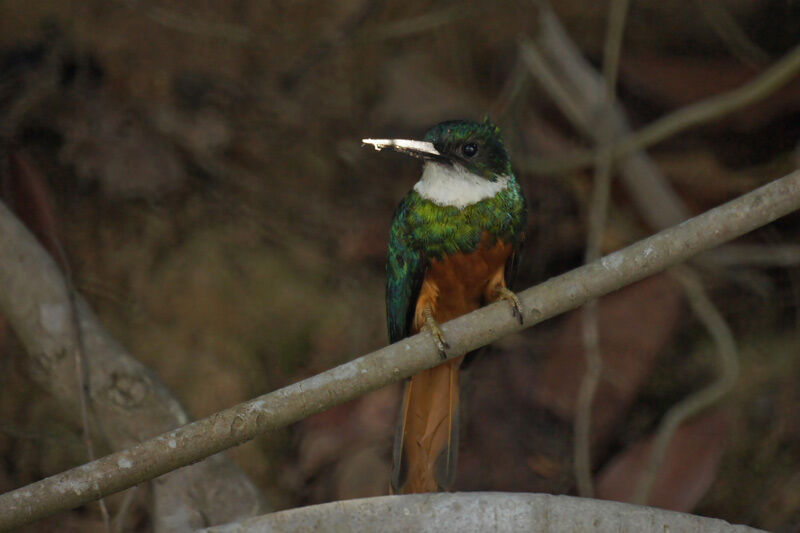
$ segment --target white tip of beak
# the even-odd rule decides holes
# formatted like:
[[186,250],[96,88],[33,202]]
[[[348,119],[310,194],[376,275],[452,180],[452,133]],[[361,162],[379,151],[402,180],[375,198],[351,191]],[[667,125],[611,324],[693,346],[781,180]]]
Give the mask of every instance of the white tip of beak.
[[362,143],[372,145],[375,149],[379,151],[385,148],[392,148],[398,151],[403,152],[409,151],[424,154],[428,154],[437,156],[441,155],[435,148],[433,144],[429,142],[403,139],[362,139]]

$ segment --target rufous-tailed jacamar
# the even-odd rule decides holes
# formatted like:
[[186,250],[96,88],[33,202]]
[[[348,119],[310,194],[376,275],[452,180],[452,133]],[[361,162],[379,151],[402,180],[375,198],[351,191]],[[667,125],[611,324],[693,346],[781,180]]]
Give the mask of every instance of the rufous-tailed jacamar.
[[[424,160],[423,175],[397,207],[391,227],[388,246],[386,304],[389,339],[393,343],[424,329],[429,331],[441,355],[445,358],[448,345],[438,325],[502,298],[510,302],[515,316],[522,322],[522,311],[519,300],[508,288],[517,266],[526,223],[526,204],[521,188],[515,177],[498,128],[487,120],[481,123],[458,120],[440,123],[428,131],[423,142],[395,139],[364,139],[379,149],[386,146]],[[458,440],[459,369],[463,356],[412,376],[406,383],[400,421],[395,442],[392,488],[394,493],[430,492],[450,489],[455,477]]]

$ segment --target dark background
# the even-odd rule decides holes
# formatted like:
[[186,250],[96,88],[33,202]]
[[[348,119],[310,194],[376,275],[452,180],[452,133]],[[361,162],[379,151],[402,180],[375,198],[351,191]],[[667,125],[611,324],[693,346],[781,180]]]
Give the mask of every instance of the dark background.
[[[383,291],[386,238],[394,207],[419,176],[418,161],[361,147],[361,137],[417,137],[441,119],[490,117],[501,126],[530,205],[529,239],[517,284],[520,289],[582,264],[593,171],[537,172],[532,157],[568,157],[572,149],[592,147],[570,125],[518,60],[518,36],[536,36],[539,21],[533,1],[451,2],[351,0],[339,2],[255,1],[27,1],[0,0],[0,151],[4,200],[46,240],[59,242],[65,251],[75,283],[113,334],[170,387],[197,418],[375,350],[386,343]],[[800,226],[796,215],[746,237],[743,242],[762,245],[766,257],[758,266],[734,264],[715,274],[703,273],[709,292],[737,336],[741,370],[735,389],[716,407],[693,418],[676,435],[651,503],[778,531],[800,531],[800,417],[797,264],[769,261],[770,247],[797,244]],[[575,493],[571,435],[576,393],[584,368],[578,315],[571,314],[497,343],[471,366],[465,383],[463,441],[456,489]],[[659,275],[612,295],[601,302],[601,346],[606,365],[594,409],[593,460],[599,496],[625,500],[642,468],[640,458],[665,411],[713,379],[714,347],[673,278]],[[761,72],[798,43],[800,4],[787,0],[723,1],[723,13],[703,7],[703,1],[632,1],[621,56],[618,95],[635,129],[689,103],[733,89]],[[399,388],[390,387],[229,452],[278,508],[386,493]],[[800,83],[796,80],[758,104],[672,137],[648,151],[694,215],[787,173],[797,166],[800,125]],[[29,381],[14,332],[0,326],[0,492],[85,462],[79,429],[63,421],[46,393]],[[592,63],[599,67],[609,4],[568,0],[554,6],[572,38]],[[609,252],[653,232],[616,183],[602,250]],[[92,504],[26,530],[102,530],[99,510]],[[126,530],[148,531],[145,490],[140,492]],[[22,199],[18,193],[32,183],[46,194]],[[109,499],[113,515],[120,497]]]

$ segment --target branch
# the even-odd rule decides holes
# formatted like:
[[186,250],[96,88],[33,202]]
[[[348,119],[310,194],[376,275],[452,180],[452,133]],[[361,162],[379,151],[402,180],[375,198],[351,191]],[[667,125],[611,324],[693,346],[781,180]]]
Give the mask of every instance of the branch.
[[[84,374],[90,413],[99,433],[114,450],[122,450],[186,423],[190,419],[183,408],[160,381],[121,347],[104,329],[87,304],[70,290],[69,284],[53,260],[26,227],[0,202],[0,312],[6,316],[25,349],[31,377],[65,407],[63,411],[80,421],[81,391],[78,374]],[[264,505],[259,492],[249,479],[228,459],[220,456],[171,474],[154,486],[156,528],[167,530],[180,526],[197,527],[251,515]],[[82,371],[75,373],[76,353],[82,354]]]
[[761,267],[795,267],[800,264],[800,245],[790,244],[731,244],[717,250],[712,259],[715,264],[722,267],[751,265]]
[[724,4],[715,2],[709,2],[701,0],[694,0],[698,7],[709,24],[728,49],[731,54],[736,57],[743,63],[754,68],[760,68],[770,62],[770,55],[764,50],[752,41]]
[[[570,163],[583,158],[585,164],[595,164],[608,141],[603,132],[610,128],[617,139],[632,139],[632,134],[623,109],[615,103],[610,111],[604,103],[604,88],[607,84],[588,62],[568,35],[546,0],[539,0],[541,29],[538,41],[545,54],[540,53],[536,45],[529,39],[520,39],[520,57],[577,129],[593,140],[598,148],[594,151],[574,153],[569,158]],[[616,161],[622,180],[638,212],[653,229],[660,230],[679,223],[690,216],[690,212],[663,174],[644,151],[636,150]],[[749,93],[754,102],[765,97],[800,70],[798,49],[788,54],[760,77],[733,91],[678,110],[656,122],[671,121],[670,117],[677,115],[692,116],[691,110],[720,98],[730,101],[729,95],[739,92]],[[743,259],[743,264],[752,264],[745,256],[728,253],[726,246],[697,258],[696,262],[706,268],[723,266],[738,257]],[[758,257],[771,266],[781,266],[791,259],[786,253],[771,253],[770,247],[752,247],[752,257]],[[523,157],[522,166],[538,172],[537,165],[526,165]],[[610,147],[616,158],[619,146]],[[729,108],[724,112],[733,112],[737,108]],[[717,255],[725,257],[718,261]]]
[[732,112],[762,99],[790,81],[800,70],[800,46],[796,46],[774,65],[754,80],[729,92],[718,95],[681,109],[660,119],[639,131],[632,137],[620,143],[615,151],[615,157],[621,157],[663,140],[693,126],[720,118]]
[[166,28],[183,32],[197,36],[231,42],[237,44],[249,46],[253,48],[269,50],[269,43],[262,39],[258,38],[257,34],[247,27],[228,23],[218,20],[203,20],[195,14],[189,15],[159,7],[152,7],[135,0],[114,0],[118,3],[124,4],[130,11],[139,12],[156,23]]
[[[546,71],[570,89],[565,92],[573,97],[570,106],[578,110],[579,120],[575,120],[562,106],[560,100],[556,101],[578,130],[594,141],[597,146],[606,146],[608,132],[613,132],[615,140],[629,138],[631,130],[623,109],[616,103],[605,105],[605,81],[587,61],[574,43],[569,37],[555,14],[546,2],[541,2],[540,13],[541,30],[538,41],[547,57],[542,56],[541,62],[530,61],[538,53],[536,44],[526,38],[520,41],[521,57],[526,61],[537,78],[541,79]],[[669,227],[690,217],[689,211],[650,158],[643,152],[635,152],[617,161],[621,179],[639,213],[652,228],[659,230]],[[616,158],[617,146],[609,148],[612,160]],[[587,152],[593,156],[592,163],[596,162],[597,153]]]
[[631,502],[646,505],[671,439],[675,432],[684,421],[713,405],[728,393],[735,385],[739,367],[737,346],[732,331],[720,312],[710,299],[699,277],[689,267],[681,266],[674,269],[671,273],[683,286],[692,310],[708,331],[716,345],[718,378],[713,383],[671,407],[662,420],[653,443],[653,448],[644,470],[637,484]]
[[[182,467],[276,429],[442,363],[439,354],[426,332],[408,338],[310,378],[238,405],[108,456],[4,494],[0,496],[0,529],[15,527],[124,489]],[[503,303],[492,304],[445,324],[441,327],[452,345],[447,356],[455,358],[505,336],[582,305],[589,301],[673,266],[704,250],[740,236],[800,208],[800,170],[788,175],[725,204],[584,266],[551,279],[519,294],[524,313],[525,325],[521,327]],[[25,265],[31,259],[20,249],[0,263],[0,275],[8,270],[6,263]],[[5,231],[0,233],[0,249],[7,238]]]
[[[574,464],[579,496],[594,497],[594,488],[591,473],[591,434],[592,406],[601,375],[603,362],[599,339],[598,300],[592,300],[583,307],[582,336],[585,354],[586,368],[578,392],[574,431]],[[598,152],[591,199],[585,263],[597,260],[602,255],[602,238],[606,228],[610,194],[613,161],[610,153],[615,137],[614,132],[606,120],[601,126],[606,126],[601,134],[605,142]],[[629,0],[612,0],[610,7],[603,61],[603,76],[605,83],[605,112],[610,113],[616,97],[616,85],[623,33],[629,5]]]
[[[554,66],[550,67],[543,57],[537,61],[528,61],[534,73],[540,77],[563,78],[563,85],[569,89],[563,92],[577,95],[570,108],[579,110],[579,121],[573,124],[597,142],[595,191],[599,190],[598,177],[607,178],[607,166],[611,164],[612,154],[619,147],[612,144],[615,136],[629,136],[629,126],[621,108],[614,105],[613,98],[605,98],[610,101],[604,104],[604,95],[613,92],[612,78],[608,70],[608,57],[615,45],[607,38],[604,62],[604,81],[586,61],[565,32],[546,0],[540,0],[542,28],[540,40]],[[623,180],[640,212],[651,225],[659,229],[688,218],[688,211],[662,174],[643,151],[638,150],[620,161]],[[592,492],[589,449],[592,396],[599,380],[602,361],[600,357],[596,316],[596,302],[589,302],[584,310],[583,333],[587,366],[578,394],[578,409],[575,421],[575,466],[579,492],[583,496],[590,496]],[[722,396],[715,386],[711,386],[709,396],[702,392],[696,395],[704,398],[704,403],[693,402],[693,397],[673,408],[665,418],[647,468],[638,489],[638,497],[645,500],[657,473],[664,452],[673,432],[686,417],[718,400]],[[727,325],[711,301],[706,298],[701,306],[695,302],[705,294],[698,281],[698,287],[687,288],[693,310],[704,323],[708,323],[711,315],[722,324],[717,329],[726,329]],[[591,225],[589,233],[597,238],[598,203],[602,200],[596,192],[593,197]],[[532,59],[539,53],[533,43],[522,41],[522,52]],[[702,257],[695,260],[708,265],[708,257]],[[565,115],[570,116],[570,112],[564,109]]]
[[[797,76],[800,71],[800,46],[797,46],[781,58],[778,62],[751,81],[735,89],[681,108],[667,115],[629,136],[616,147],[613,154],[615,159],[622,158],[660,142],[688,128],[718,119],[765,98]],[[593,165],[596,155],[590,150],[581,150],[571,153],[566,159],[534,161],[529,159],[527,166],[531,171],[560,173]]]

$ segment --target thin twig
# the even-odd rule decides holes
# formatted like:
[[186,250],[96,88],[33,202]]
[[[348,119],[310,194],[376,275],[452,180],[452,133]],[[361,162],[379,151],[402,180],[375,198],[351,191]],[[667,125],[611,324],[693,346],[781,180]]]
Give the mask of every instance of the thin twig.
[[731,244],[719,249],[712,257],[713,263],[719,266],[738,266],[779,267],[797,267],[800,263],[800,245],[790,244]]
[[[609,110],[605,115],[597,117],[598,102],[610,85],[607,72],[602,84],[568,37],[546,2],[541,1],[542,40],[550,57],[556,64],[562,76],[570,81],[571,86],[581,99],[571,104],[573,108],[579,108],[581,121],[572,123],[597,142],[599,147],[595,153],[610,158],[609,151],[618,151],[618,146],[609,146],[609,140],[629,130],[623,114],[611,104],[604,107]],[[652,164],[646,154],[638,152],[629,155],[621,162],[624,182],[632,194],[643,215],[653,226],[658,227],[677,223],[687,217],[687,210],[658,169]],[[595,351],[598,333],[589,320],[584,322],[584,341],[587,348],[587,372],[581,385],[578,399],[579,405],[576,420],[576,474],[581,494],[591,494],[590,461],[589,449],[590,435],[590,398],[596,389],[600,371],[599,348]],[[586,128],[585,123],[594,115],[593,128]],[[592,318],[592,310],[590,306],[588,318]],[[606,51],[613,49],[611,45],[607,45]]]
[[[91,422],[89,412],[89,399],[91,394],[88,364],[85,354],[85,343],[77,306],[77,295],[72,278],[72,272],[65,252],[58,238],[54,236],[54,242],[56,246],[59,261],[64,271],[64,278],[70,309],[69,313],[71,326],[74,336],[74,352],[76,379],[78,391],[82,430],[82,439],[90,462],[96,460],[91,432]],[[106,532],[111,533],[111,525],[109,512],[104,498],[100,497],[98,502]]]
[[618,73],[618,68],[626,20],[629,7],[629,0],[613,0],[610,7],[607,35],[604,47],[603,71],[609,103],[613,102],[616,92],[616,88]]
[[573,429],[574,439],[573,450],[575,475],[579,495],[583,497],[594,497],[594,489],[591,466],[591,434],[592,406],[601,375],[603,365],[599,339],[598,300],[592,300],[585,305],[582,311],[582,339],[586,367],[579,388],[576,399],[576,412]]
[[125,493],[121,504],[113,521],[113,529],[114,533],[123,533],[126,519],[139,488],[139,486],[134,486]]
[[547,62],[534,43],[524,37],[519,39],[520,57],[543,86],[565,116],[575,125],[579,128],[585,130],[590,128],[591,124],[589,117],[576,103],[577,98],[568,86],[560,80],[549,66]]
[[739,366],[735,339],[726,321],[708,296],[698,276],[689,267],[681,266],[669,272],[683,287],[690,305],[695,314],[707,329],[713,340],[716,347],[718,375],[717,379],[708,387],[691,395],[669,409],[659,426],[648,462],[640,478],[632,499],[632,503],[646,504],[673,434],[684,421],[717,402],[731,390],[736,382]]
[[[165,28],[200,37],[270,50],[272,46],[270,42],[262,38],[255,32],[246,26],[214,20],[204,19],[193,15],[159,7],[151,7],[138,0],[113,0],[133,11],[139,13]],[[353,36],[354,42],[369,42],[408,37],[415,34],[430,31],[458,20],[473,16],[491,6],[471,7],[458,4],[435,10],[416,16],[385,23],[368,30],[362,31]]]
[[270,44],[259,38],[248,27],[218,21],[202,20],[196,16],[192,16],[160,7],[151,7],[138,0],[113,0],[116,2],[122,4],[132,11],[140,13],[165,28],[201,37],[227,41],[237,44],[268,49]]
[[[583,118],[578,122],[572,122],[575,127],[598,146],[603,146],[607,143],[602,134],[606,130],[597,127],[601,119],[610,121],[606,127],[613,125],[615,139],[626,138],[631,132],[623,110],[616,104],[610,116],[604,97],[606,82],[586,60],[564,29],[555,13],[546,1],[540,0],[540,17],[541,27],[538,41],[553,67],[547,65],[555,76],[572,88],[571,93],[577,97],[574,103]],[[617,162],[621,179],[639,213],[652,228],[663,229],[688,218],[689,211],[660,171],[644,153],[637,152]],[[523,39],[519,45],[524,48],[535,47],[531,41]]]
[[511,72],[502,89],[497,97],[489,108],[489,115],[498,123],[503,123],[506,116],[514,106],[518,99],[526,90],[529,86],[530,82],[530,78],[524,65],[519,57],[517,57]]
[[[421,333],[295,384],[243,403],[108,456],[10,492],[0,495],[0,530],[15,527],[124,489],[174,470],[281,427],[442,363],[440,355],[427,333]],[[502,303],[492,304],[442,325],[451,347],[447,353],[450,358],[458,357],[500,338],[582,305],[588,301],[676,265],[704,250],[742,235],[800,208],[800,171],[796,171],[723,205],[593,262],[519,293],[525,322],[522,326]],[[0,203],[0,286],[12,288],[0,293],[0,309],[13,308],[15,283],[33,274],[33,267],[55,268],[27,230]],[[14,329],[26,326],[11,319]],[[35,309],[40,302],[26,302]]]
[[322,62],[353,41],[355,36],[361,31],[361,27],[381,9],[386,0],[365,0],[365,2],[341,24],[308,48],[289,70],[280,76],[281,84],[287,93],[299,83],[314,66]]
[[[49,224],[44,231],[48,236],[54,258],[64,270],[64,282],[70,305],[70,321],[75,349],[74,354],[75,370],[80,409],[80,418],[82,430],[82,439],[89,461],[94,461],[96,456],[91,435],[91,423],[88,406],[90,393],[85,354],[85,345],[76,306],[76,293],[72,279],[72,273],[67,256],[60,241],[54,224]],[[55,91],[57,84],[56,73],[62,50],[56,45],[53,50],[47,55],[44,68],[28,86],[24,95],[16,100],[9,110],[0,135],[0,146],[7,145],[9,141],[15,137],[17,131],[27,114]],[[103,522],[107,533],[111,533],[109,512],[104,498],[100,498],[98,502]],[[52,210],[53,206],[47,194],[44,200],[47,209]]]
[[[800,70],[800,46],[796,46],[788,53],[770,68],[751,81],[731,91],[713,96],[700,102],[683,107],[659,119],[623,140],[617,145],[613,153],[615,160],[651,146],[692,127],[721,118],[765,98],[794,78]],[[545,172],[553,171],[560,173],[585,167],[593,164],[597,156],[591,151],[578,150],[566,157],[553,160],[539,159],[537,164],[542,163],[541,169],[531,164],[533,160],[528,160],[526,166],[530,171]]]
[[460,3],[455,5],[435,10],[416,16],[385,23],[374,28],[362,31],[355,39],[359,42],[370,42],[409,37],[416,34],[430,31],[438,28],[475,15],[491,7],[491,3],[478,6],[467,6]]
[[756,68],[760,68],[770,62],[770,55],[752,41],[723,3],[696,0],[695,2],[714,31],[728,48],[731,54],[747,65]]
[[[582,335],[586,368],[578,392],[574,430],[574,462],[579,495],[586,497],[594,497],[594,491],[591,473],[591,433],[592,405],[601,376],[603,364],[599,338],[598,301],[593,300],[584,305],[582,319]],[[615,130],[608,120],[600,120],[600,127],[605,144],[599,150],[592,192],[585,262],[589,263],[600,257],[602,250],[602,238],[605,231],[608,211],[613,161],[611,155]],[[604,54],[603,69],[605,84],[606,116],[611,116],[616,95],[616,85],[620,52],[629,0],[613,0],[610,5],[609,17]]]
[[685,107],[662,118],[639,131],[632,137],[621,142],[614,151],[614,157],[621,157],[661,141],[691,127],[718,119],[734,111],[761,100],[792,80],[800,70],[800,45],[793,49],[774,65],[757,78],[736,89]]

